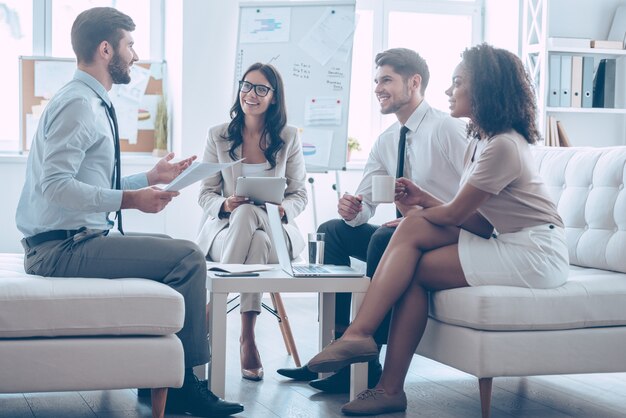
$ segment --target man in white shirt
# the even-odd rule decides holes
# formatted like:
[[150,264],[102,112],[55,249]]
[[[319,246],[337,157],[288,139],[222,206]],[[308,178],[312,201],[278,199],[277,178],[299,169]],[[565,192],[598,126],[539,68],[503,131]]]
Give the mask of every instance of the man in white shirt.
[[[325,234],[325,247],[324,260],[326,264],[349,265],[351,256],[367,262],[367,276],[372,277],[381,258],[401,218],[391,220],[380,226],[367,223],[374,214],[377,206],[372,200],[372,178],[376,175],[389,175],[409,178],[425,190],[445,201],[451,200],[457,192],[463,167],[463,157],[467,144],[465,123],[431,107],[424,99],[425,90],[428,84],[430,74],[425,60],[414,51],[403,48],[395,48],[379,53],[375,59],[377,68],[375,93],[379,101],[382,114],[395,114],[398,120],[381,134],[373,146],[364,170],[364,175],[354,195],[345,194],[339,199],[338,210],[341,219],[327,221],[317,229]],[[312,387],[329,392],[347,392],[349,388],[349,368],[345,368],[330,377],[309,382]],[[350,294],[338,294],[336,302],[336,329],[339,334],[349,325]],[[299,380],[314,380],[317,375],[307,370],[306,365],[297,369],[279,369],[279,374]],[[382,369],[377,359],[369,364],[369,386],[373,387],[378,381]],[[390,313],[375,335],[379,347],[386,342],[390,318]],[[402,150],[401,130],[405,131],[405,146]]]
[[[178,334],[183,346],[185,358],[185,376],[182,388],[169,390],[166,408],[171,411],[211,417],[232,415],[243,411],[243,405],[224,401],[209,391],[206,381],[200,382],[193,373],[193,366],[206,364],[209,360],[206,332],[206,265],[203,252],[193,242],[162,237],[122,235],[121,209],[133,209],[153,213],[161,211],[178,193],[164,191],[151,185],[169,183],[191,164],[194,157],[172,164],[173,153],[159,161],[151,171],[123,178],[120,174],[119,132],[116,115],[108,94],[113,84],[126,84],[130,82],[130,68],[138,58],[133,48],[132,32],[136,27],[131,18],[113,8],[99,7],[83,11],[75,20],[71,33],[72,45],[77,57],[77,69],[73,79],[54,96],[43,113],[29,153],[26,176],[16,215],[17,228],[24,234],[25,268],[28,273],[56,277],[146,278],[166,284],[182,294],[185,307],[184,326]],[[117,212],[118,234],[108,234],[114,223],[109,219],[108,212]]]

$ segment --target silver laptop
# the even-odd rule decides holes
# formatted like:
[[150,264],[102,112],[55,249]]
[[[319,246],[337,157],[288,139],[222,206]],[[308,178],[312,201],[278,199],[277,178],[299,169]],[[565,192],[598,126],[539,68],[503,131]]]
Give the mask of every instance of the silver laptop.
[[278,206],[270,203],[266,203],[266,207],[269,219],[270,233],[272,241],[276,251],[281,268],[287,273],[294,277],[362,277],[364,274],[348,266],[326,265],[292,265],[287,243],[279,213]]

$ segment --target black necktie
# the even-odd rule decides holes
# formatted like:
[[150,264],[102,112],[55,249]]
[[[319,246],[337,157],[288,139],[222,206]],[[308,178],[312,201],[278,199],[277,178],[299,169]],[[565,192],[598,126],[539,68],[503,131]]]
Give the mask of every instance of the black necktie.
[[[397,165],[396,178],[404,177],[404,169],[406,141],[406,135],[409,130],[406,126],[402,126],[400,133],[400,138],[398,148],[398,158]],[[402,215],[398,209],[396,209],[396,214],[399,219]]]
[[[114,184],[116,190],[121,190],[121,171],[120,150],[120,146],[119,131],[117,119],[114,107],[112,105],[110,106],[105,103],[105,106],[110,117],[113,123],[113,130],[115,153],[115,157]],[[119,231],[123,236],[122,218],[122,214],[121,209],[116,212],[117,226]]]

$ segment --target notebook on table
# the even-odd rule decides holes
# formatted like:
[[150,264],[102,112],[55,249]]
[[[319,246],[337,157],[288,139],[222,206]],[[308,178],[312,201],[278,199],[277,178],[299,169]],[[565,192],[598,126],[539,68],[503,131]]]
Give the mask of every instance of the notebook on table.
[[293,277],[363,277],[364,274],[348,266],[326,265],[294,265],[291,260],[284,231],[280,217],[278,206],[270,203],[266,203],[266,207],[269,219],[270,235],[277,254],[280,266],[285,272]]

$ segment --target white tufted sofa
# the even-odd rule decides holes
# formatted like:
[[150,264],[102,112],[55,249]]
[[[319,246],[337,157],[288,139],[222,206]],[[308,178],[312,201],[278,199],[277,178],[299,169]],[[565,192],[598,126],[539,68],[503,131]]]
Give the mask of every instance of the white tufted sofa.
[[22,254],[0,254],[0,393],[42,392],[115,389],[140,387],[153,388],[152,407],[153,416],[162,417],[168,387],[181,387],[184,373],[184,357],[182,345],[175,333],[182,328],[184,319],[184,305],[182,296],[166,285],[145,279],[48,278],[25,274]]
[[418,354],[448,365],[478,377],[483,417],[489,417],[492,377],[615,372],[626,372],[626,190],[626,147],[598,148],[553,148],[537,147],[534,151],[539,170],[550,190],[565,224],[571,265],[570,276],[566,284],[559,288],[539,290],[499,286],[488,286],[447,290],[432,294],[431,314],[424,337],[417,350]]

